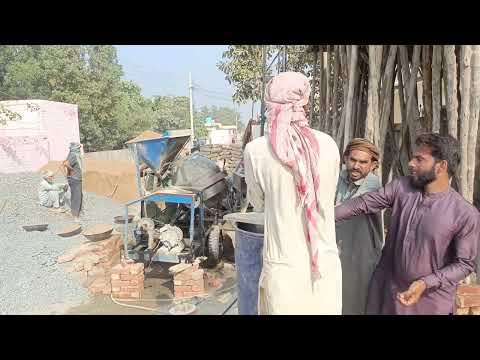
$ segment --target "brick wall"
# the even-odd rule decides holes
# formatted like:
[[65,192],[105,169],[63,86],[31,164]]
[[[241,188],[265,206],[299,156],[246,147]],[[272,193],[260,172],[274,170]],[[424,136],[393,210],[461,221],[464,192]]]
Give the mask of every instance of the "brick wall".
[[205,145],[200,147],[200,154],[205,156],[209,158],[209,159],[218,163],[223,163],[225,159],[225,168],[228,174],[231,174],[243,156],[243,152],[242,148],[240,144],[236,144],[234,145]]

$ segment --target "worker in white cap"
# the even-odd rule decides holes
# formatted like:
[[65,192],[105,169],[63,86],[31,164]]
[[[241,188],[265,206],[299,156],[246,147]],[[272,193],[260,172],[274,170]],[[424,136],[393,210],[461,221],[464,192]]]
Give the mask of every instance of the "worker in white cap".
[[68,184],[54,183],[54,172],[48,171],[42,174],[42,180],[39,186],[38,192],[40,205],[49,208],[56,212],[63,212],[66,210],[60,206],[64,206],[65,198],[65,193],[68,188]]

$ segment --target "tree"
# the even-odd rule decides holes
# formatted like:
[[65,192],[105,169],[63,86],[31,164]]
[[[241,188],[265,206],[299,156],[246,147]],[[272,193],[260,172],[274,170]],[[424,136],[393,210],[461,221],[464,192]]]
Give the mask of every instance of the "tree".
[[[234,102],[244,103],[251,99],[254,103],[261,99],[262,75],[263,64],[262,51],[262,46],[256,45],[230,45],[226,51],[222,54],[222,59],[216,66],[226,74],[225,79],[236,88],[233,97]],[[290,71],[299,71],[311,76],[311,65],[313,62],[313,56],[306,54],[306,45],[295,45],[287,47],[287,69]],[[274,59],[272,57],[277,55],[280,52],[276,59],[281,60],[283,46],[273,45],[263,45],[266,47],[267,61],[267,67]],[[271,66],[266,73],[267,78],[273,74],[276,66]],[[276,71],[279,72],[282,65],[282,61],[277,61]]]
[[139,88],[130,83],[122,81],[123,70],[117,59],[116,50],[113,46],[104,46],[62,45],[60,46],[0,46],[0,99],[10,98],[23,99],[33,98],[79,104],[80,139],[87,151],[109,150],[121,148],[133,131],[151,127],[151,104],[141,97]]
[[153,130],[161,132],[168,129],[186,129],[190,128],[189,99],[185,96],[159,96],[153,98],[152,102],[153,116]]

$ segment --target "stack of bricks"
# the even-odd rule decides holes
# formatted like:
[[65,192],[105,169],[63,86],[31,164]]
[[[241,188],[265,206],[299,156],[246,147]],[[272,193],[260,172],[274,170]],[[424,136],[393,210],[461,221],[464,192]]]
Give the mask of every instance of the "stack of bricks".
[[199,268],[200,259],[196,259],[193,264],[180,263],[169,268],[170,273],[173,275],[174,291],[174,295],[176,299],[186,298],[203,295],[205,291],[204,270]]
[[456,303],[456,315],[480,315],[480,285],[474,284],[470,284],[466,285],[460,285],[457,290]]
[[128,261],[123,261],[119,264],[113,267],[111,271],[111,291],[112,297],[120,299],[139,299],[143,297],[144,289],[144,263],[135,263],[129,259]]
[[222,163],[222,165],[225,160],[225,169],[229,175],[235,170],[235,168],[243,157],[243,152],[242,148],[240,144],[233,144],[229,145],[205,145],[200,147],[200,154],[205,156],[209,158],[209,159],[218,163]]
[[70,274],[92,293],[95,294],[101,293],[106,294],[111,294],[110,276],[111,270],[120,260],[122,245],[121,234],[117,233],[113,233],[109,238],[101,241],[86,243],[57,258],[57,263],[70,263],[70,266],[65,270]]

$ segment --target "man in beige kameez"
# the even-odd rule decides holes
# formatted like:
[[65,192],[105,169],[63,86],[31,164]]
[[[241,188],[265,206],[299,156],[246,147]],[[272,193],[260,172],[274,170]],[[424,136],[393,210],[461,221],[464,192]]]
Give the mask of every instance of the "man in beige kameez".
[[265,211],[265,235],[263,253],[263,266],[259,284],[259,314],[341,314],[342,288],[341,266],[335,237],[334,200],[339,170],[339,150],[333,139],[326,134],[309,128],[304,109],[308,102],[310,91],[308,79],[301,73],[286,72],[276,76],[268,83],[265,96],[268,109],[268,134],[252,141],[245,147],[244,160],[248,196],[256,211]]

